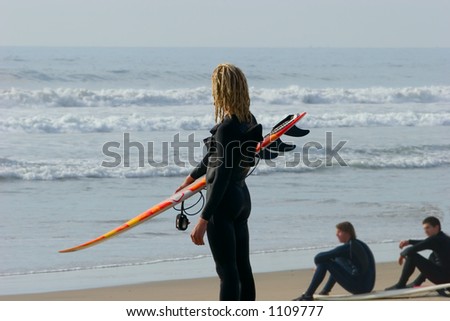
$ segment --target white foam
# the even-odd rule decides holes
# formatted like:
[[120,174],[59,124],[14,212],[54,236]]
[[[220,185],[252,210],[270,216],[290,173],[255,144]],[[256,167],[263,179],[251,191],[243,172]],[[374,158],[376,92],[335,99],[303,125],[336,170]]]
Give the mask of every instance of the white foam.
[[378,113],[374,112],[332,113],[316,114],[310,115],[302,122],[305,128],[322,128],[345,127],[376,127],[413,126],[450,126],[450,112],[431,112],[405,111],[403,112],[394,112]]
[[[307,165],[302,158],[292,152],[267,162],[261,161],[255,170],[253,175],[269,175],[282,172],[287,173],[299,173],[317,170],[333,170],[346,165],[350,168],[373,169],[408,169],[444,167],[450,166],[450,145],[435,145],[431,146],[413,146],[379,149],[368,148],[355,150],[350,148],[344,149],[339,153],[345,164],[338,164],[335,160],[330,166],[326,166],[327,162],[323,150],[315,155],[310,155],[312,160],[317,160],[321,162],[320,166]],[[6,158],[0,158],[0,179],[27,180],[49,180],[90,178],[91,179],[116,178],[177,177],[182,177],[188,174],[193,168],[182,156],[181,161],[186,161],[185,166],[178,166],[171,159],[165,167],[156,167],[144,162],[144,166],[140,167],[136,164],[126,167],[121,163],[116,167],[101,167],[99,160],[60,160],[35,162],[31,161],[22,161]],[[296,149],[297,153],[302,151]]]
[[279,89],[253,89],[252,94],[253,100],[271,104],[297,104],[301,103],[306,104],[379,104],[392,103],[396,104],[401,103],[425,103],[450,102],[450,87],[446,86],[414,87],[393,88],[381,87],[359,88],[352,89],[336,88],[312,89],[295,86]]
[[[0,132],[12,133],[16,132],[37,133],[75,133],[145,131],[152,132],[157,131],[204,130],[209,130],[214,124],[213,115],[203,115],[156,116],[150,117],[145,114],[138,114],[134,113],[113,115],[78,113],[71,112],[66,114],[46,115],[36,114],[12,116],[0,119]],[[312,110],[302,122],[301,127],[306,128],[362,127],[425,126],[450,126],[450,111],[430,112],[421,112],[415,111],[376,113],[372,112],[351,112],[347,113],[339,112],[316,113]],[[270,128],[280,120],[280,115],[261,114],[263,115],[256,115],[258,120],[266,128]]]
[[98,132],[115,132],[136,131],[191,130],[210,129],[214,124],[213,115],[195,116],[173,116],[151,117],[144,115],[135,114],[106,116],[99,114],[86,114],[68,113],[61,115],[36,115],[9,117],[0,119],[0,132],[16,132],[39,133],[74,133],[79,132],[83,133]]
[[103,167],[97,162],[91,161],[63,161],[41,162],[30,162],[18,161],[5,158],[0,158],[0,178],[7,179],[36,180],[47,180],[68,179],[91,178],[139,178],[159,176],[163,177],[178,176],[182,176],[189,173],[189,168],[185,167],[181,167],[171,164],[162,168],[148,165],[144,167],[124,167],[123,164],[115,168]]
[[[186,88],[164,90],[142,89],[109,89],[95,90],[76,88],[47,88],[40,90],[29,90],[16,88],[0,90],[0,106],[13,108],[18,107],[95,107],[104,106],[108,107],[129,106],[170,106],[207,105],[212,103],[211,92],[210,88],[204,87],[190,89]],[[253,103],[280,105],[309,104],[378,104],[427,103],[450,102],[450,86],[408,87],[397,88],[383,87],[356,88],[352,89],[334,88],[313,89],[295,86],[291,86],[283,88],[250,88],[251,98]]]
[[108,107],[129,106],[155,106],[178,105],[202,105],[212,103],[210,89],[205,88],[185,89],[161,90],[131,89],[110,89],[94,90],[74,88],[57,88],[55,89],[47,88],[40,90],[29,90],[13,88],[0,91],[0,106],[15,107],[27,106],[50,107],[97,107],[104,106]]

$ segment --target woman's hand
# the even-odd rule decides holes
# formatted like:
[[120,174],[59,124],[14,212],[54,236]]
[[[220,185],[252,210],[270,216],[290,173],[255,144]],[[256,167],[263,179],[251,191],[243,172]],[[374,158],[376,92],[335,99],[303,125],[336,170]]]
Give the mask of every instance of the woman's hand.
[[191,238],[194,244],[199,245],[204,245],[204,235],[206,231],[207,227],[208,221],[202,218],[201,217],[192,231],[191,234]]
[[175,193],[179,192],[181,190],[192,183],[193,182],[196,180],[193,178],[189,175],[188,175],[182,184],[176,189]]

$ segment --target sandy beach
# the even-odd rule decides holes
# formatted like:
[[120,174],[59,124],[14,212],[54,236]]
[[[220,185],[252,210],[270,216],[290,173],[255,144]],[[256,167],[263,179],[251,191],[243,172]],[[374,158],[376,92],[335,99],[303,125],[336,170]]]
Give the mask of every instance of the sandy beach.
[[[190,279],[183,280],[152,282],[119,286],[67,291],[0,296],[0,300],[5,301],[109,301],[208,301],[218,300],[219,281],[217,277]],[[270,301],[289,301],[301,294],[308,285],[313,273],[313,269],[304,269],[302,270],[295,270],[255,274],[257,290],[257,300]],[[397,263],[377,263],[377,278],[375,290],[381,290],[395,283],[400,273],[400,268]],[[416,300],[450,300],[449,298],[438,296],[436,292],[425,296],[412,298]],[[347,293],[337,284],[331,293],[336,294],[342,294]]]

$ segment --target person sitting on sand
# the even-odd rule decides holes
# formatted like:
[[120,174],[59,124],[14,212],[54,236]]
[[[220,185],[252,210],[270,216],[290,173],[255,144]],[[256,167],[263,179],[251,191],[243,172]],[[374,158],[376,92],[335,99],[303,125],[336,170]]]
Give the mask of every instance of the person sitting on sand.
[[[435,284],[441,284],[450,283],[450,237],[441,231],[441,224],[438,218],[431,216],[424,219],[422,223],[424,231],[428,237],[423,240],[404,240],[400,242],[399,246],[402,250],[398,261],[401,266],[405,262],[399,281],[392,286],[385,289],[388,290],[400,289],[420,285],[415,283],[421,283],[426,279]],[[420,270],[421,274],[412,284],[407,285],[408,280],[414,272],[416,267]],[[417,253],[424,250],[432,250],[429,260]]]
[[[426,278],[423,273],[420,273],[416,278],[415,280],[410,283],[406,285],[406,288],[410,288],[419,287],[426,281]],[[432,261],[430,262],[438,263],[435,256],[433,252],[432,252],[429,257],[428,260]]]
[[344,289],[354,294],[358,294],[371,292],[374,286],[375,280],[375,262],[373,254],[368,246],[362,241],[356,238],[356,234],[353,225],[349,222],[343,222],[336,225],[336,235],[339,241],[344,244],[337,247],[335,249],[317,254],[314,260],[316,265],[316,270],[309,287],[301,296],[295,299],[295,301],[304,301],[313,300],[313,295],[324,279],[327,271],[330,273],[329,279],[320,294],[327,296],[337,281]]

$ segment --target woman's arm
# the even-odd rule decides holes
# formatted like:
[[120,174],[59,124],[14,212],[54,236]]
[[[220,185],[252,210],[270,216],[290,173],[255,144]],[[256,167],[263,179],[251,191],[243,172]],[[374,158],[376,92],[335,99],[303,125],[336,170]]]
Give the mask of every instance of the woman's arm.
[[218,207],[229,185],[232,171],[233,159],[233,149],[231,143],[235,134],[235,128],[224,122],[218,129],[215,135],[216,143],[216,150],[214,156],[216,158],[214,162],[214,177],[212,181],[208,183],[208,188],[206,198],[205,206],[200,217],[198,222],[191,233],[191,238],[195,245],[204,245],[204,237],[207,227],[208,221],[214,213],[217,213]]
[[207,152],[200,163],[192,170],[189,176],[190,176],[195,180],[206,174],[206,172],[208,165],[208,161],[210,154],[210,152]]
[[180,186],[176,189],[175,193],[179,192],[181,190],[195,181],[195,179],[190,175],[188,175]]
[[206,220],[209,220],[212,215],[217,212],[218,207],[229,185],[232,171],[234,166],[233,153],[234,148],[233,143],[238,141],[234,139],[236,132],[236,127],[231,123],[226,121],[219,126],[215,135],[216,144],[215,145],[215,153],[210,155],[214,158],[209,165],[214,167],[214,176],[211,182],[207,182],[208,184],[205,206],[202,212],[201,217]]
[[207,167],[208,165],[208,161],[210,153],[208,152],[203,158],[201,162],[197,165],[185,179],[181,185],[177,188],[175,192],[177,192],[181,190],[192,183],[197,179],[206,174]]

